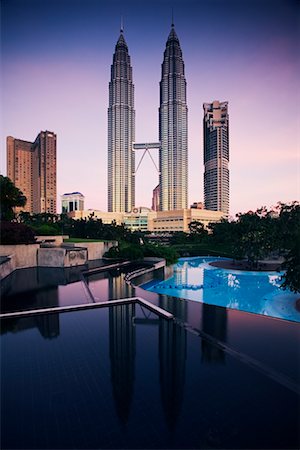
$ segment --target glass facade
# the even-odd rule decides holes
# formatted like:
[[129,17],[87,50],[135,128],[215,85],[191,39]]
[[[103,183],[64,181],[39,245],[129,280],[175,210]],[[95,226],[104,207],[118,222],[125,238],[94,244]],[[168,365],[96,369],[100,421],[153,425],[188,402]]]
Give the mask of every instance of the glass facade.
[[204,111],[203,129],[204,143],[204,165],[205,169],[204,176],[204,201],[206,210],[221,211],[229,215],[229,171],[228,167],[229,159],[229,125],[228,102],[223,102],[215,101],[212,103],[206,103],[203,105]]
[[132,80],[132,69],[127,45],[122,30],[120,36],[116,45],[111,68],[111,80],[109,84],[108,132],[108,212],[129,212],[133,209],[135,201],[135,185],[134,181],[135,163],[134,153],[132,147],[135,137],[134,86]]
[[167,41],[162,66],[162,76],[160,84],[159,132],[159,138],[161,142],[160,156],[159,160],[160,166],[160,210],[165,211],[187,208],[188,200],[188,167],[187,144],[187,115],[186,92],[186,83],[184,71],[184,64],[180,44],[173,25]]

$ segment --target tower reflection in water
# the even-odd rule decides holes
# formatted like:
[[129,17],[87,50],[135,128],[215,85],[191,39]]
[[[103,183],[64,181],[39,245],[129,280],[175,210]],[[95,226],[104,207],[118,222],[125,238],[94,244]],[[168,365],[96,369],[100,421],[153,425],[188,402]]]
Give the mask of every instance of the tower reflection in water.
[[[135,324],[141,325],[150,325],[158,326],[159,338],[159,363],[161,398],[167,425],[170,429],[174,429],[182,406],[185,377],[186,349],[186,330],[175,322],[166,320],[162,318],[137,318],[140,306],[131,305],[122,305],[110,308],[109,315],[109,343],[111,366],[111,377],[117,414],[119,418],[124,424],[128,422],[134,391],[136,347],[136,333]],[[117,278],[111,278],[110,283],[110,290],[111,298],[116,298],[116,294],[132,294],[131,288]],[[187,307],[185,302],[180,302],[173,312],[185,321]],[[165,296],[161,296],[161,307],[167,309],[167,303],[173,300]]]
[[[160,318],[159,333],[159,350],[160,370],[161,396],[166,418],[167,424],[170,429],[174,429],[182,406],[185,378],[185,372],[187,337],[185,328],[172,321],[167,321]],[[159,306],[168,311],[172,311],[175,317],[184,323],[187,318],[187,305],[185,301],[175,301],[170,297],[161,295],[160,298]],[[185,270],[178,275],[179,281],[183,281]]]
[[[205,303],[205,291],[204,289],[203,299],[204,303],[202,305],[202,330],[207,334],[211,336],[217,340],[225,343],[227,339],[227,312],[226,308],[213,306],[209,304]],[[201,340],[202,354],[202,361],[208,363],[225,363],[225,352],[205,339]],[[210,275],[208,270],[204,270],[204,284],[206,285],[210,283]]]
[[134,388],[135,368],[136,342],[136,334],[133,320],[135,316],[135,304],[115,306],[109,310],[109,348],[111,364],[111,378],[117,414],[122,423],[126,423],[128,421]]
[[159,324],[159,350],[160,372],[161,396],[167,424],[172,431],[176,426],[177,420],[181,410],[183,399],[185,376],[186,350],[186,330],[174,322],[160,319]]
[[[136,331],[134,325],[134,319],[136,312],[136,308],[135,304],[129,304],[127,305],[122,305],[109,308],[109,351],[111,363],[111,378],[117,414],[121,422],[127,423],[129,417],[134,388],[135,368],[136,342]],[[131,292],[131,286],[127,285],[119,276],[109,278],[109,298],[120,298],[130,296]]]

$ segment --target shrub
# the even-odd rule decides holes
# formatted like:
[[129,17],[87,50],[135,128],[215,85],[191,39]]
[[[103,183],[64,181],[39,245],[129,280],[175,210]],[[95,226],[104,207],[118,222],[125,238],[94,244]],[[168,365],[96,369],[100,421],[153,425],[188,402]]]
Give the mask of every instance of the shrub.
[[146,244],[146,245],[142,247],[142,249],[144,256],[149,257],[157,257],[166,259],[167,266],[168,265],[176,263],[179,256],[175,249],[171,247],[161,246],[163,245],[158,245]]
[[166,259],[167,265],[172,264],[176,262],[178,258],[178,254],[173,248],[164,246],[154,245],[148,244],[142,245],[125,242],[121,242],[119,247],[114,247],[110,248],[108,252],[105,253],[104,257],[110,258],[114,258],[130,260],[139,260],[144,258],[142,257],[158,257]]
[[119,247],[114,247],[116,246],[112,247],[109,250],[103,254],[104,258],[115,259],[121,259]]
[[37,235],[45,236],[49,236],[56,235],[60,234],[58,229],[56,226],[49,224],[41,224],[43,225],[36,226],[32,226],[32,228]]
[[108,252],[106,252],[103,256],[107,258],[133,260],[138,260],[143,258],[143,253],[139,245],[133,244],[124,243],[120,243],[120,247],[111,247]]
[[34,243],[35,239],[33,230],[29,227],[21,223],[16,223],[12,222],[2,221],[1,224],[1,244],[25,244]]

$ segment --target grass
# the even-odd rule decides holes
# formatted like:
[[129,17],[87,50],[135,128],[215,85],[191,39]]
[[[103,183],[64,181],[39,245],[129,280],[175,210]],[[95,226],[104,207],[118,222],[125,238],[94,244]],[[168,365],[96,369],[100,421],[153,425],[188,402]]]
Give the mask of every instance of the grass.
[[111,240],[97,239],[78,238],[77,238],[70,238],[68,239],[64,239],[64,242],[69,243],[86,243],[103,242],[111,242]]

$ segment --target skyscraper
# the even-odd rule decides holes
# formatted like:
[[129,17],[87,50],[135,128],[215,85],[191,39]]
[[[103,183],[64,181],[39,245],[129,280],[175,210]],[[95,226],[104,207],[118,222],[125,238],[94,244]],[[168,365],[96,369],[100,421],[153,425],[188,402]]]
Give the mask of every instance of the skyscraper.
[[34,192],[37,192],[37,186],[34,185],[34,181],[38,181],[33,179],[33,168],[36,157],[33,150],[33,143],[8,136],[7,139],[7,175],[13,182],[23,193],[27,199],[26,204],[21,210],[28,212],[33,212],[33,200]]
[[123,32],[123,28],[121,28],[120,36],[116,45],[111,68],[111,80],[109,84],[108,132],[108,212],[129,212],[133,209],[135,201],[135,181],[134,177],[135,167],[135,159],[132,144],[135,138],[134,86],[132,79],[132,69],[128,49]]
[[212,103],[203,103],[204,112],[203,129],[204,143],[204,164],[205,168],[204,177],[204,198],[205,208],[209,210],[221,211],[229,215],[229,171],[228,167],[229,159],[229,125],[228,102],[223,102],[215,101]]
[[160,186],[159,184],[153,189],[152,202],[152,210],[154,211],[158,211],[160,210],[159,206],[160,196]]
[[188,202],[188,182],[187,129],[186,82],[184,72],[184,64],[179,41],[174,28],[173,23],[171,29],[166,45],[162,67],[162,75],[160,85],[159,131],[159,138],[161,142],[161,146],[159,159],[160,167],[160,209],[163,211],[187,208]]
[[38,135],[34,142],[25,141],[11,137],[7,137],[7,175],[22,192],[27,197],[27,202],[25,206],[22,210],[33,213],[42,213],[46,212],[56,214],[56,136],[53,132],[45,131],[41,131]]

